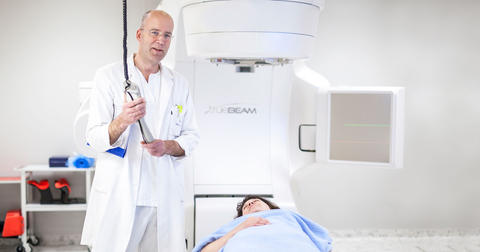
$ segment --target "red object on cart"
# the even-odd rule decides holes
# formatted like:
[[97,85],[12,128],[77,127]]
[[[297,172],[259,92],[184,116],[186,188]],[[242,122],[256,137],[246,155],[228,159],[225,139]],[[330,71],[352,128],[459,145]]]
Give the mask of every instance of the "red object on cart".
[[66,187],[67,190],[68,188],[68,193],[71,193],[71,188],[68,181],[64,178],[62,178],[57,181],[55,181],[55,188],[60,189],[64,187]]
[[21,215],[21,211],[19,210],[11,210],[7,212],[4,224],[2,235],[2,237],[6,237],[19,236],[23,234],[24,229],[24,225],[23,218]]
[[36,187],[40,190],[45,190],[49,188],[49,181],[47,180],[42,180],[39,182],[38,182],[35,180],[30,180],[28,181],[27,182],[27,183]]

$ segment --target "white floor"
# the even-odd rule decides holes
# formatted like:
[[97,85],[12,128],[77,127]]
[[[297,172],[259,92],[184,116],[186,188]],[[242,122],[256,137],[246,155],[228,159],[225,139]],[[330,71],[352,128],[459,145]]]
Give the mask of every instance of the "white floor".
[[344,238],[336,239],[333,250],[336,252],[369,252],[373,251],[390,252],[451,252],[455,251],[462,252],[480,252],[480,237],[427,237],[419,238],[397,237],[391,237],[387,238],[383,238]]
[[480,252],[480,229],[435,229],[433,230],[357,230],[335,231],[331,232],[334,242],[333,250],[336,252],[369,252],[373,251],[390,252],[451,252],[455,251],[464,252]]

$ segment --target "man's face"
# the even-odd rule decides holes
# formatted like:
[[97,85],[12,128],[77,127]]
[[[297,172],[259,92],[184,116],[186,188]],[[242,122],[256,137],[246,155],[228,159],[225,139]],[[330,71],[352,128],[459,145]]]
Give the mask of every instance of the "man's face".
[[174,25],[172,20],[168,16],[157,13],[151,13],[144,21],[143,27],[138,30],[136,36],[139,43],[139,52],[144,58],[153,63],[157,63],[161,61],[167,53],[170,45]]

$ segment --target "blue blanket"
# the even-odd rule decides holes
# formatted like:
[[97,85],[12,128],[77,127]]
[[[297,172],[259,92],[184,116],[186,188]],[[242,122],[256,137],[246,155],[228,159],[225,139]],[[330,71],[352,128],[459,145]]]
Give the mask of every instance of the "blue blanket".
[[327,230],[310,220],[292,211],[280,209],[258,212],[240,217],[223,226],[215,232],[201,241],[191,252],[198,252],[209,243],[219,239],[248,218],[254,216],[258,216],[266,219],[271,223],[263,226],[253,226],[240,231],[234,235],[219,252],[246,252],[250,251],[259,252],[270,252],[295,251],[308,252],[312,251],[329,252],[332,248],[332,240],[328,234]]

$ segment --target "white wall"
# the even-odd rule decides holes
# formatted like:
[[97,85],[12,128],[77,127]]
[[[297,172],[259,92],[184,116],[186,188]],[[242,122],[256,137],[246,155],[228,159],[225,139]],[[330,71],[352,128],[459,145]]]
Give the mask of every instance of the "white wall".
[[[406,87],[406,137],[405,168],[400,170],[359,170],[354,167],[339,169],[315,166],[301,170],[296,174],[293,183],[299,209],[328,228],[357,227],[417,227],[480,226],[479,150],[480,108],[477,101],[480,95],[477,73],[480,59],[479,43],[480,37],[480,2],[465,0],[395,0],[327,0],[326,7],[319,20],[319,35],[316,48],[309,65],[326,76],[335,85],[389,85]],[[2,129],[0,133],[0,175],[14,175],[12,168],[31,163],[46,163],[50,155],[70,154],[74,151],[72,140],[72,123],[78,104],[77,82],[92,79],[95,69],[104,64],[121,59],[121,1],[72,1],[50,0],[46,1],[2,0],[0,4],[0,49],[1,97],[0,101]],[[296,168],[314,161],[314,155],[297,151],[297,124],[315,122],[315,104],[314,89],[304,83],[295,83],[292,110],[292,163]],[[39,235],[80,233],[83,213],[57,215],[47,213],[38,215],[36,228]],[[154,0],[129,1],[129,41],[130,53],[137,48],[133,35],[142,13],[156,5]],[[19,191],[12,185],[0,189],[0,215],[18,203]],[[63,226],[54,226],[49,222],[61,222]],[[306,201],[312,203],[307,209]]]
[[[308,64],[317,71],[325,75],[333,85],[368,86],[406,86],[406,127],[404,168],[399,170],[389,169],[360,169],[355,167],[333,168],[316,164],[297,171],[292,181],[294,194],[300,211],[329,228],[395,228],[476,227],[480,226],[480,187],[478,182],[480,177],[480,85],[479,81],[480,51],[480,2],[465,0],[458,1],[450,0],[393,1],[375,0],[332,0],[326,2],[326,7],[319,20],[319,32],[313,57]],[[315,109],[301,109],[315,107],[314,88],[304,83],[296,83],[293,89],[292,122],[292,142],[297,143],[296,127],[301,123],[315,123]],[[292,164],[297,168],[315,161],[313,154],[302,153],[292,144]]]
[[[1,117],[0,146],[0,176],[10,176],[17,175],[12,168],[33,163],[47,163],[50,156],[73,154],[74,148],[72,136],[74,116],[79,106],[78,95],[78,82],[92,80],[96,69],[105,64],[120,60],[122,56],[122,1],[109,0],[105,1],[67,1],[57,0],[39,1],[17,0],[1,0],[0,5],[0,66],[1,86],[0,113]],[[49,213],[40,213],[36,219],[36,228],[38,235],[59,234],[80,234],[84,213],[68,213],[56,215]],[[137,51],[135,32],[145,11],[157,6],[159,0],[143,0],[139,1],[128,1],[129,52]],[[0,188],[0,217],[10,208],[19,208],[19,187],[10,185]],[[76,178],[71,184],[82,184]],[[48,222],[60,222],[62,225],[53,225]],[[81,186],[76,190],[85,190]]]

